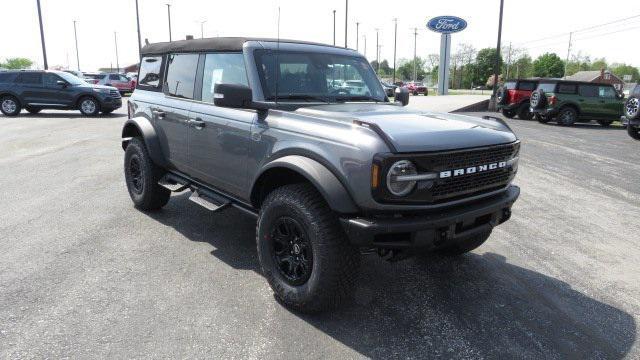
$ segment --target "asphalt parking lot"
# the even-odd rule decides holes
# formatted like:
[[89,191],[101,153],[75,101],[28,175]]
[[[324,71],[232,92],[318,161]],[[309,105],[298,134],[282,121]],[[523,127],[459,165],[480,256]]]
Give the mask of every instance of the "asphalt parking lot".
[[292,313],[278,304],[259,272],[255,246],[255,220],[233,209],[214,215],[188,201],[186,194],[175,195],[163,211],[147,214],[134,209],[123,182],[120,128],[126,117],[124,108],[113,115],[86,119],[76,112],[53,112],[9,118],[0,116],[0,326],[0,358],[363,358],[640,358],[637,330],[640,312],[640,143],[629,138],[623,129],[584,125],[566,128],[529,121],[507,120],[523,141],[519,174],[515,181],[523,189],[510,221],[497,228],[487,243],[469,255],[454,260],[435,256],[387,264],[373,255],[364,257],[356,300],[335,312],[311,316]]

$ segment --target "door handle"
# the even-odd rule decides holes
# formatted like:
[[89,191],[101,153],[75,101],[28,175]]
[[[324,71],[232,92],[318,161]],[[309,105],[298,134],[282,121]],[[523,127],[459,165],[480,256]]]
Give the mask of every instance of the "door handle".
[[163,119],[166,115],[166,113],[162,111],[157,110],[153,110],[152,113],[153,115],[159,119]]
[[190,119],[190,124],[191,122],[192,126],[198,130],[200,130],[204,128],[206,123],[201,119],[200,118],[196,118],[194,119]]

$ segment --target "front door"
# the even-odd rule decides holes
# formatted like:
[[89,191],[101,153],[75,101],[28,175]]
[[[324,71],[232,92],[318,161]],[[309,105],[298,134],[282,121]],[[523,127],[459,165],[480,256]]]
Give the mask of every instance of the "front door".
[[619,98],[617,92],[613,86],[607,85],[600,85],[598,88],[598,92],[600,104],[601,105],[600,110],[599,117],[608,120],[618,120],[622,114],[623,105],[624,101]]
[[[44,73],[43,77],[42,102],[50,105],[64,107],[69,107],[73,105],[73,90],[68,83],[59,76],[53,73]],[[61,80],[65,85],[58,83]]]
[[246,176],[248,153],[251,141],[251,127],[256,117],[256,112],[251,110],[235,109],[216,107],[213,103],[215,83],[248,84],[242,53],[213,53],[204,55],[204,60],[200,93],[202,102],[194,103],[190,111],[189,142],[189,149],[190,165],[196,177],[232,195],[241,196],[245,194],[247,185]]

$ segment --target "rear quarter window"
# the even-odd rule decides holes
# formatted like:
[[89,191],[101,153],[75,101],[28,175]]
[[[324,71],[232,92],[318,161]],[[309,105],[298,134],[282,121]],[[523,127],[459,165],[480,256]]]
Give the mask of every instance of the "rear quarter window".
[[520,82],[518,86],[519,91],[520,90],[527,91],[531,91],[535,90],[536,86],[536,83],[534,82]]
[[555,83],[540,83],[537,88],[540,89],[546,93],[553,93],[555,90]]
[[151,90],[160,91],[162,81],[161,81],[163,65],[162,56],[149,56],[142,59],[138,77],[139,81],[136,87],[145,90]]
[[557,91],[557,93],[562,94],[576,94],[576,85],[572,84],[558,84]]

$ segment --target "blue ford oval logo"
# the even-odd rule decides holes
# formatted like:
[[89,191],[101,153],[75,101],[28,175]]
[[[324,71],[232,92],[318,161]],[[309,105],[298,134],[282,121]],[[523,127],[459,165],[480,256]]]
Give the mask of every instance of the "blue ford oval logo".
[[435,32],[443,33],[448,34],[458,32],[464,30],[467,26],[467,22],[463,19],[453,16],[439,16],[433,18],[427,23],[427,27],[431,30]]

